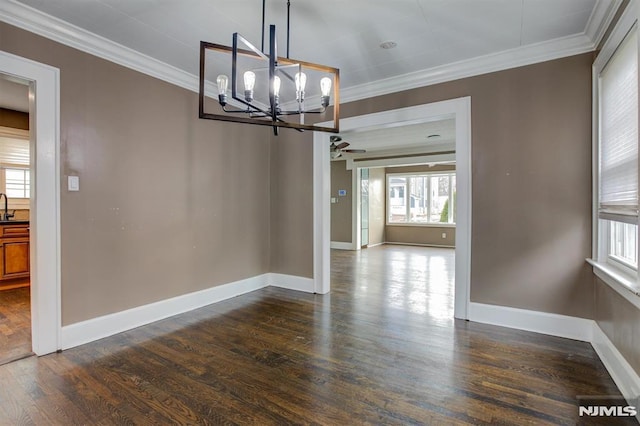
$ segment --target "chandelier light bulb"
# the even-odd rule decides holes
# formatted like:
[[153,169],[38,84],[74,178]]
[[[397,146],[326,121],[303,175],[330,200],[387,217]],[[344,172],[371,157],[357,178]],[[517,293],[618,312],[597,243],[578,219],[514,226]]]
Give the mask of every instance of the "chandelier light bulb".
[[320,83],[322,96],[326,96],[326,97],[330,96],[330,94],[332,83],[331,79],[329,77],[325,77],[321,79]]
[[300,73],[296,73],[295,78],[296,90],[300,91],[304,91],[306,86],[307,77],[305,73],[299,72]]
[[245,91],[244,92],[246,101],[249,102],[253,101],[253,92],[255,85],[256,76],[254,72],[250,71],[246,71],[243,76],[244,84]]
[[244,73],[244,86],[245,90],[249,90],[252,91],[254,90],[256,77],[255,73],[251,71],[248,71]]
[[296,96],[297,100],[300,101],[304,100],[304,93],[306,85],[307,77],[305,73],[300,72],[295,74]]
[[329,106],[332,81],[329,77],[325,77],[320,80],[321,95],[321,106],[325,108]]
[[225,75],[220,75],[217,77],[217,81],[218,95],[222,95],[226,94],[228,86],[228,77]]
[[274,91],[274,95],[276,98],[279,97],[279,93],[281,85],[281,81],[279,77],[278,76],[274,76],[273,87]]
[[226,94],[228,86],[228,77],[225,75],[219,75],[216,80],[217,84],[218,92],[218,96],[220,105],[223,107],[226,105],[226,100],[227,96]]

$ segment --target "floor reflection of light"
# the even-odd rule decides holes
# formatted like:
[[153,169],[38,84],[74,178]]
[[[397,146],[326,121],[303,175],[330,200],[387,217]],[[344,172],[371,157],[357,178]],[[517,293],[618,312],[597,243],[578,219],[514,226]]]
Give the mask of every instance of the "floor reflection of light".
[[454,284],[452,271],[454,270],[454,265],[449,265],[446,258],[440,256],[431,256],[429,259],[429,267],[426,280],[429,284],[430,288],[427,311],[429,316],[435,319],[451,319],[453,316],[453,290]]
[[455,260],[453,249],[433,248],[415,248],[408,249],[397,246],[387,246],[359,251],[351,264],[345,267],[353,275],[354,283],[352,290],[355,296],[353,306],[354,312],[359,312],[367,307],[359,305],[373,295],[382,293],[381,308],[383,317],[385,309],[402,310],[409,314],[424,315],[439,323],[449,322],[453,321]]
[[409,310],[414,313],[419,314],[423,314],[427,312],[427,299],[428,301],[427,295],[424,291],[418,290],[414,290],[409,293]]
[[387,292],[388,302],[389,306],[396,308],[400,308],[400,309],[405,307],[405,290],[403,284],[398,283],[389,287],[389,291]]

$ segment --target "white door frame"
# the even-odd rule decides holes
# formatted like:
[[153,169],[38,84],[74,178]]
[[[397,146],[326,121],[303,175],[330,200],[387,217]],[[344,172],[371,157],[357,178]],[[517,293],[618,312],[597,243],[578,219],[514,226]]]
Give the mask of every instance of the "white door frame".
[[36,184],[31,191],[30,211],[31,301],[32,349],[39,356],[54,352],[60,348],[61,318],[60,232],[59,121],[59,69],[0,51],[0,72],[30,82],[29,97],[31,160],[31,181]]
[[[413,124],[438,120],[447,117],[455,116],[456,136],[456,160],[457,212],[455,252],[455,291],[454,314],[455,318],[468,319],[470,295],[471,247],[471,97],[464,97],[455,99],[348,118],[340,120],[341,131],[380,128]],[[330,292],[330,171],[329,134],[320,132],[314,132],[313,145],[313,156],[314,242],[314,291],[323,294]]]

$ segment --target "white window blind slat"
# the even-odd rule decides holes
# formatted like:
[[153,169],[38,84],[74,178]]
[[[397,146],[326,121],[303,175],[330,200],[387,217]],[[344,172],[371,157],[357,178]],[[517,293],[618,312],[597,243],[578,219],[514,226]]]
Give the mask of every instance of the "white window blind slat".
[[600,116],[600,163],[599,216],[604,219],[633,223],[637,222],[638,210],[638,48],[637,31],[635,27],[627,36],[600,74],[599,78]]
[[0,136],[0,163],[5,164],[29,166],[30,162],[29,144],[29,140],[20,139]]

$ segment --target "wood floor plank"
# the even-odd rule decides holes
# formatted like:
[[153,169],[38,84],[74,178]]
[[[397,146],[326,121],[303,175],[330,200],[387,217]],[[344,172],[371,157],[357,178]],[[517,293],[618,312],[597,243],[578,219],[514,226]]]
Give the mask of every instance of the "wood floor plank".
[[[57,354],[18,361],[0,367],[0,425],[9,424],[238,424],[274,425],[291,424],[338,425],[380,424],[473,425],[510,424],[514,425],[635,424],[627,418],[585,419],[578,416],[577,395],[621,395],[589,343],[453,319],[453,250],[395,246],[382,246],[356,252],[332,251],[332,292],[324,296],[269,287]],[[0,334],[9,335],[11,328],[3,328]]]
[[0,365],[31,355],[31,330],[30,307],[30,287],[23,287],[5,290],[0,290]]

